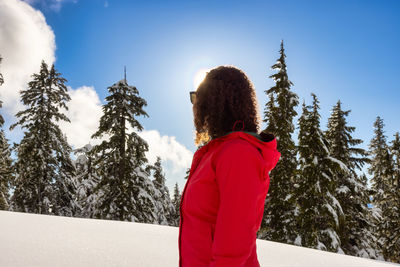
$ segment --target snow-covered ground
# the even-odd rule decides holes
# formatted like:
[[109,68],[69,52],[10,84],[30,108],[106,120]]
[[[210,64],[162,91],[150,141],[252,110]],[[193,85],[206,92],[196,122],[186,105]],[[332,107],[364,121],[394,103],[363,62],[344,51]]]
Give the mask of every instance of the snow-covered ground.
[[[122,222],[108,220],[86,219],[3,211],[0,211],[0,266],[8,267],[17,266],[52,266],[132,266],[136,267],[143,266],[178,267],[178,227],[173,227],[139,223]],[[341,266],[352,267],[379,267],[400,266],[400,265],[378,261],[305,248],[257,239],[257,251],[259,260],[262,267],[337,267]]]

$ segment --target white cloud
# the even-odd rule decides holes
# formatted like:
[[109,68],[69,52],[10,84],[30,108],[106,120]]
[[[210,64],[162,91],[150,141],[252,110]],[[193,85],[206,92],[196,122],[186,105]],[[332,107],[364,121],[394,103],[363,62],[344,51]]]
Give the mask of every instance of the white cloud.
[[154,164],[157,156],[161,156],[161,162],[166,178],[166,184],[170,191],[170,196],[173,197],[173,189],[177,181],[181,193],[186,180],[182,179],[186,176],[186,170],[190,167],[193,155],[193,153],[176,140],[175,136],[162,135],[156,130],[144,130],[138,133],[149,145],[149,150],[146,154],[150,164]]
[[82,147],[90,142],[92,144],[98,144],[102,140],[98,139],[91,140],[90,136],[97,131],[100,118],[102,114],[101,102],[94,88],[87,86],[83,86],[76,89],[68,88],[69,93],[71,100],[67,103],[68,109],[65,113],[72,123],[61,121],[59,124],[61,129],[67,136],[68,141],[74,148],[78,148]]
[[147,155],[146,155],[150,162],[154,163],[156,161],[156,157],[160,156],[162,160],[166,161],[170,161],[174,163],[174,165],[170,172],[174,173],[178,173],[182,168],[190,167],[191,160],[193,153],[184,146],[177,141],[175,136],[166,136],[168,135],[161,136],[157,130],[143,130],[142,132],[138,132],[139,135],[148,142],[150,149]]
[[70,2],[77,3],[78,0],[22,0],[25,2],[33,6],[35,6],[39,5],[43,8],[48,9],[50,9],[57,12],[60,11],[61,8],[63,3]]
[[44,59],[50,66],[55,60],[55,37],[51,28],[46,22],[45,18],[41,12],[34,9],[26,3],[18,0],[0,0],[0,54],[3,59],[0,69],[4,77],[4,83],[0,91],[0,99],[4,102],[3,109],[8,113],[14,114],[24,107],[19,100],[19,91],[27,88],[27,84],[31,79],[31,75],[39,71],[41,62]]

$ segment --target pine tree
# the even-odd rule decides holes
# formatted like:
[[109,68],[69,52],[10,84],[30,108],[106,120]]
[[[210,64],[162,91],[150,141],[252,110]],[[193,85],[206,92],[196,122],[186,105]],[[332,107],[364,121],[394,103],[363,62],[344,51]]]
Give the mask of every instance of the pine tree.
[[328,148],[328,142],[320,128],[319,102],[313,93],[313,106],[306,106],[303,101],[302,113],[299,119],[299,156],[301,176],[298,182],[299,186],[295,193],[298,213],[296,217],[299,227],[297,228],[298,234],[295,244],[311,248],[315,248],[329,251],[343,253],[337,232],[339,224],[339,218],[343,213],[340,205],[338,201],[334,196],[334,190],[336,185],[334,179],[335,170],[346,167],[339,160],[332,157]]
[[296,157],[296,149],[295,144],[291,136],[295,129],[293,122],[293,118],[297,115],[295,108],[298,104],[298,96],[290,90],[293,84],[288,78],[285,59],[286,57],[282,40],[280,51],[280,57],[272,67],[272,69],[279,71],[270,76],[275,82],[274,86],[264,92],[269,95],[269,101],[266,105],[264,116],[264,122],[268,123],[266,130],[273,133],[276,137],[278,142],[278,149],[282,156],[276,167],[270,172],[271,182],[266,200],[263,220],[258,234],[258,238],[285,243],[293,243],[296,236],[294,231],[296,227],[294,219],[295,207],[295,200],[292,196],[296,173],[296,169],[298,165]]
[[399,132],[396,132],[394,136],[395,138],[391,142],[390,151],[393,157],[393,178],[390,184],[390,188],[388,194],[388,208],[383,214],[388,216],[385,218],[387,222],[387,229],[385,252],[387,256],[387,260],[397,263],[400,263],[400,139]]
[[179,226],[180,214],[180,207],[181,195],[179,191],[178,183],[176,183],[174,189],[174,196],[172,202],[174,206],[174,212],[175,210],[174,216],[174,220],[173,218],[174,224],[172,225],[176,226]]
[[362,143],[362,139],[354,139],[351,134],[356,128],[347,125],[346,117],[351,110],[342,111],[340,99],[332,110],[331,115],[328,120],[327,130],[325,135],[329,143],[329,150],[332,156],[342,162],[346,167],[346,169],[340,169],[335,173],[336,187],[334,195],[338,200],[343,210],[344,216],[339,216],[339,229],[338,233],[341,241],[341,246],[346,254],[369,258],[377,258],[373,232],[371,232],[373,227],[368,218],[369,209],[367,205],[369,202],[369,197],[367,187],[367,180],[357,175],[356,170],[362,170],[362,166],[368,162],[367,153],[364,149],[352,147]]
[[[0,210],[9,210],[9,202],[10,196],[9,191],[14,178],[13,176],[12,167],[11,151],[3,129],[1,129],[0,132]],[[0,127],[2,127],[4,123],[4,118],[0,114]],[[2,103],[0,100],[0,108],[2,107]]]
[[128,133],[127,125],[131,125],[132,129],[143,130],[141,124],[136,120],[135,116],[142,115],[148,117],[148,114],[143,110],[143,106],[147,105],[146,101],[138,95],[139,93],[136,87],[128,85],[126,78],[114,84],[108,88],[110,95],[105,98],[107,102],[103,107],[103,115],[100,120],[100,124],[97,132],[91,138],[100,138],[105,135],[109,135],[109,140],[105,140],[100,144],[93,147],[94,152],[98,158],[94,163],[98,171],[101,178],[99,184],[95,187],[95,192],[98,196],[99,203],[96,218],[151,223],[156,222],[155,205],[153,197],[155,193],[155,188],[143,166],[148,161],[144,154],[148,149],[148,143],[133,131]]
[[[12,167],[11,151],[3,129],[1,129],[0,132],[0,210],[9,210],[9,200],[10,196],[9,191],[11,188],[11,184],[14,178],[13,176]],[[0,113],[0,128],[2,128],[4,123],[4,118]],[[0,75],[0,87],[4,81],[1,72]],[[0,109],[2,106],[2,101],[0,101]],[[2,59],[0,56],[0,64]]]
[[76,205],[73,199],[75,190],[72,179],[75,171],[70,155],[72,150],[56,122],[61,120],[70,122],[68,118],[61,112],[60,108],[67,109],[66,103],[70,100],[65,84],[66,80],[55,69],[53,64],[49,70],[47,64],[42,60],[40,73],[32,75],[33,79],[28,85],[28,89],[21,91],[21,101],[28,108],[15,114],[19,121],[9,127],[11,131],[18,125],[25,130],[20,144],[14,146],[18,158],[15,165],[16,171],[15,191],[12,197],[12,206],[15,211],[71,216]]
[[157,223],[161,225],[173,225],[173,221],[174,207],[171,200],[168,188],[165,184],[165,176],[162,171],[161,158],[157,155],[157,159],[154,165],[148,165],[146,169],[149,173],[152,169],[154,172],[153,176],[154,178],[153,183],[155,187],[155,195],[154,197],[156,205]]
[[[367,217],[370,224],[371,225],[370,229],[366,229],[371,231],[373,234],[371,242],[374,243],[374,247],[375,247],[374,251],[368,252],[368,254],[373,255],[371,254],[375,253],[376,257],[375,259],[383,261],[385,260],[381,246],[382,246],[381,242],[379,238],[379,234],[375,231],[377,231],[377,227],[382,220],[382,211],[377,206],[370,203],[369,206],[369,212]],[[372,189],[368,189],[369,199],[371,203],[372,199],[372,194],[373,196],[374,190]],[[361,175],[367,182],[367,178],[365,174]]]
[[76,212],[76,217],[89,218],[94,218],[94,214],[96,213],[98,197],[94,192],[94,188],[98,185],[100,179],[97,173],[95,168],[93,168],[92,164],[95,160],[95,155],[92,151],[92,146],[88,144],[74,151],[77,157],[74,163],[76,170],[76,174],[74,181],[77,189],[75,198],[78,204],[78,209]]
[[398,204],[393,207],[393,203],[391,201],[391,193],[393,189],[395,170],[393,158],[389,147],[386,142],[386,137],[383,130],[384,124],[382,119],[378,115],[374,125],[374,136],[369,145],[369,154],[371,157],[371,163],[368,169],[369,174],[372,175],[373,204],[380,214],[381,218],[377,223],[375,231],[378,237],[378,244],[383,253],[385,260],[389,260],[392,256],[390,250],[392,237],[392,217],[398,207]]

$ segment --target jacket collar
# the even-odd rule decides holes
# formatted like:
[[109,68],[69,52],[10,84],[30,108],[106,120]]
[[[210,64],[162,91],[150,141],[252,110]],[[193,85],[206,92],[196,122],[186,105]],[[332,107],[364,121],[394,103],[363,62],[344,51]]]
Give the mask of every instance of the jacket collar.
[[258,149],[263,157],[264,161],[265,168],[269,171],[273,169],[277,163],[281,155],[281,154],[277,149],[277,142],[276,137],[272,133],[268,133],[264,131],[259,134],[254,132],[240,131],[231,131],[224,135],[217,138],[211,140],[203,146],[197,150],[194,156],[194,167],[196,167],[199,162],[204,154],[211,149],[215,149],[221,144],[229,140],[239,138],[243,139],[247,141]]

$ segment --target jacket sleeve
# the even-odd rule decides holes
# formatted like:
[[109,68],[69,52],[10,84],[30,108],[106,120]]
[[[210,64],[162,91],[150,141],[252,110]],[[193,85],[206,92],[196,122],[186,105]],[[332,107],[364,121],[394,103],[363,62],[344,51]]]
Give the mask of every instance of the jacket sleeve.
[[210,267],[235,267],[244,266],[256,244],[256,236],[262,220],[266,190],[268,190],[268,184],[264,175],[263,160],[262,156],[258,150],[250,144],[241,142],[235,142],[223,147],[215,158],[215,165],[216,179],[219,191],[219,205],[212,247],[212,255]]

